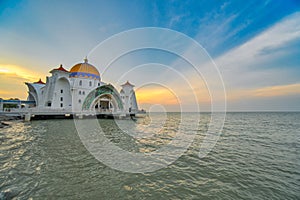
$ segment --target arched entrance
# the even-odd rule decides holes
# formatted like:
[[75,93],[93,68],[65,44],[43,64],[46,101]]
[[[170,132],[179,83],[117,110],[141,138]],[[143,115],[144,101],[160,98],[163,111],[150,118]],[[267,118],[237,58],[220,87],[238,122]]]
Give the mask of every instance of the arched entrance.
[[109,85],[104,85],[97,88],[90,92],[86,98],[85,99],[82,108],[82,110],[100,112],[114,112],[123,111],[123,104],[119,94],[115,88],[112,85],[108,84]]
[[100,95],[97,99],[96,98],[92,104],[92,110],[98,113],[104,113],[108,112],[110,113],[118,111],[118,108],[117,103],[113,96],[114,95],[108,94],[102,94],[104,95]]

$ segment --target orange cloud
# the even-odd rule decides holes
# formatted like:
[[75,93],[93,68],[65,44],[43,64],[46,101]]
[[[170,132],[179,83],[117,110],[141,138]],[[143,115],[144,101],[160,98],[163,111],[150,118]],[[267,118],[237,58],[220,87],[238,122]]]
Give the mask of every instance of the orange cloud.
[[17,77],[22,78],[29,81],[35,81],[39,78],[36,77],[41,77],[41,78],[45,76],[46,75],[40,74],[39,74],[35,71],[31,71],[26,69],[26,68],[20,66],[14,65],[6,65],[0,64],[0,74],[3,75],[14,77]]
[[38,72],[28,70],[23,67],[14,65],[4,65],[0,64],[0,98],[12,98],[10,97],[17,98],[26,99],[27,95],[27,88],[24,83],[25,82],[32,82],[37,81],[40,77],[44,77],[44,75],[40,74],[36,73]]
[[136,94],[138,102],[141,104],[152,104],[171,105],[177,105],[179,104],[179,100],[174,93],[166,88],[160,87],[156,86],[158,87],[143,87],[136,90]]
[[274,86],[257,89],[253,92],[253,95],[259,97],[266,97],[281,96],[297,94],[300,94],[300,84],[292,84],[288,85],[284,85]]
[[251,98],[268,97],[285,96],[289,95],[300,94],[300,84],[290,84],[288,85],[282,85],[266,87],[253,89],[243,90],[239,90],[229,91],[228,94],[228,100],[236,100],[246,98]]

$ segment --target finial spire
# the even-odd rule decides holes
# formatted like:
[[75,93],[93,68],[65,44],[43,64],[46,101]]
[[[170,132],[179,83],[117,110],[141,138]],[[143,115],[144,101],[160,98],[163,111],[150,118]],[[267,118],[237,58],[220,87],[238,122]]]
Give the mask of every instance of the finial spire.
[[87,63],[88,62],[87,55],[84,59],[84,62]]

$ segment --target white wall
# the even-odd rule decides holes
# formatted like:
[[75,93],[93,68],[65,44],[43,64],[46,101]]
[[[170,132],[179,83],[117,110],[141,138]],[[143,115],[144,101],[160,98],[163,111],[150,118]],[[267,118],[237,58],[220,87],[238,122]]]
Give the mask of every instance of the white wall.
[[70,78],[71,80],[72,95],[73,99],[72,98],[73,103],[73,107],[74,111],[81,111],[83,103],[88,94],[93,90],[98,87],[98,84],[100,84],[100,81],[98,80],[86,78],[82,78],[79,77],[75,78]]
[[[53,71],[52,70],[52,75],[51,77],[47,77],[46,84],[40,91],[42,98],[41,97],[41,102],[39,104],[40,107],[48,108],[63,109],[68,110],[66,109],[71,109],[72,102],[72,98],[70,90],[70,87],[69,74],[70,73],[57,70]],[[51,106],[47,106],[49,102],[51,102]],[[63,91],[61,94],[61,90]]]
[[70,89],[70,85],[69,80],[65,77],[61,77],[57,79],[55,86],[53,98],[52,102],[52,106],[53,108],[71,110],[72,108],[72,98]]

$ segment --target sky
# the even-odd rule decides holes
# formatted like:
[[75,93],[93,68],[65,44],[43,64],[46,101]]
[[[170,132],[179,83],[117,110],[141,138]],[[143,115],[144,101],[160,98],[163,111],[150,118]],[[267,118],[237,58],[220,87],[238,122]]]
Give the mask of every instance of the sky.
[[[300,111],[300,0],[258,0],[246,1],[234,0],[230,1],[212,0],[179,1],[171,0],[94,1],[88,0],[32,1],[0,0],[0,98],[16,98],[27,99],[27,90],[24,82],[31,82],[36,81],[40,78],[45,81],[51,69],[56,68],[61,64],[67,69],[82,61],[85,56],[89,57],[89,62],[96,66],[101,74],[103,81],[111,83],[120,89],[119,85],[128,79],[135,85],[138,101],[141,108],[149,109],[154,105],[162,105],[169,111],[178,111],[182,106],[193,112],[198,105],[204,111],[210,109],[212,93],[217,103],[224,101],[216,75],[205,73],[210,71],[212,66],[204,63],[209,57],[216,65],[224,83],[228,111]],[[204,57],[203,63],[197,63],[205,77],[201,77],[196,74],[192,66],[179,56],[171,52],[148,48],[134,51],[120,57],[108,65],[105,60],[117,49],[128,47],[143,37],[151,38],[157,46],[162,44],[180,46],[183,54],[189,57]],[[97,48],[98,44],[118,33],[144,27],[157,27],[173,31],[167,42],[159,33],[150,36],[138,35],[126,41],[112,44],[105,49]],[[193,45],[191,39],[198,43],[205,50],[196,55],[192,55]],[[182,33],[187,39],[176,40]]]

